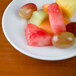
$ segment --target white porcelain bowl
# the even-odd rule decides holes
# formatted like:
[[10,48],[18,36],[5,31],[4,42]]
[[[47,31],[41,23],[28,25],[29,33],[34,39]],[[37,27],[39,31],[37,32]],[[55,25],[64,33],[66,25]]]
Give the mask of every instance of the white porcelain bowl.
[[[22,53],[31,57],[32,57],[43,60],[61,60],[66,59],[71,57],[76,56],[76,44],[72,47],[70,48],[64,49],[60,49],[53,47],[55,46],[49,47],[31,47],[27,46],[26,40],[25,37],[25,27],[27,24],[26,20],[20,18],[18,15],[19,8],[25,4],[30,3],[35,3],[39,9],[40,8],[41,8],[42,5],[48,3],[52,3],[56,1],[54,0],[15,0],[13,1],[12,1],[6,9],[4,13],[2,21],[2,25],[3,31],[7,39],[11,44],[12,46],[16,48],[16,49]],[[76,21],[76,16],[75,16],[70,20],[75,21]]]

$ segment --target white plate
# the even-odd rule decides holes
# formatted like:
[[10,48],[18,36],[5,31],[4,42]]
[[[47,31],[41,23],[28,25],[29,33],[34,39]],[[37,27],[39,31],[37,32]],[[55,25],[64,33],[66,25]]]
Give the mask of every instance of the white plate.
[[[43,60],[61,60],[66,59],[72,57],[76,55],[76,43],[73,47],[66,49],[58,49],[54,47],[31,47],[27,46],[27,44],[25,38],[25,27],[27,24],[26,20],[20,18],[17,13],[18,13],[19,8],[25,4],[30,3],[35,3],[39,9],[40,8],[41,8],[42,5],[48,3],[52,3],[56,1],[53,0],[16,0],[12,1],[8,7],[6,9],[3,16],[2,23],[3,27],[2,25],[4,33],[8,41],[18,50],[24,54],[25,54],[32,57]],[[73,19],[72,17],[72,20],[75,20],[76,16],[75,15]]]

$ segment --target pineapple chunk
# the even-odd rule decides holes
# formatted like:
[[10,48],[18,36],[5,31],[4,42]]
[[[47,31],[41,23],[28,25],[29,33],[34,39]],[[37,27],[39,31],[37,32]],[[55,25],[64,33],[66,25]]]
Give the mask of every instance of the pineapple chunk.
[[29,23],[30,23],[34,24],[38,26],[47,18],[48,18],[48,13],[47,13],[43,11],[35,11],[32,16],[30,20],[29,19]]
[[66,15],[66,16],[71,17],[73,16],[76,10],[76,0],[56,0],[56,1],[59,5],[62,10]]

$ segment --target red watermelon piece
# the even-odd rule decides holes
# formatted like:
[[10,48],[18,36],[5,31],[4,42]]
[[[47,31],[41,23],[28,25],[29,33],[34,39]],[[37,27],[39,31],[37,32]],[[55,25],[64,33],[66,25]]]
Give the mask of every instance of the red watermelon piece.
[[66,32],[66,28],[63,17],[62,13],[57,3],[53,3],[49,5],[48,8],[49,20],[51,25],[52,31],[53,29],[54,34],[57,34],[61,32]]
[[25,30],[25,35],[27,42],[28,45],[31,46],[35,46],[39,47],[44,46],[51,46],[52,44],[52,36],[46,32],[35,25],[33,24],[27,24],[26,31]]

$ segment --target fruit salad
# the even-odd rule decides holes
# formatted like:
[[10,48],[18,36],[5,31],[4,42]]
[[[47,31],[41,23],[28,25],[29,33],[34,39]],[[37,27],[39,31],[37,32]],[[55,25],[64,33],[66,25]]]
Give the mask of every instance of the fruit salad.
[[[75,41],[76,33],[76,22],[71,22],[70,20],[70,16],[71,18],[74,14],[76,10],[76,0],[56,0],[56,3],[43,4],[41,10],[37,8],[36,4],[32,3],[25,4],[25,5],[20,8],[18,13],[21,18],[27,19],[27,24],[25,32],[25,38],[27,42],[27,45],[30,46],[38,47],[51,46],[49,47],[54,46],[58,48],[68,48],[74,45]],[[68,7],[67,5],[68,3]]]

